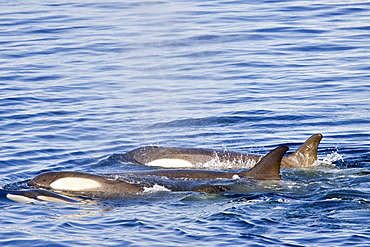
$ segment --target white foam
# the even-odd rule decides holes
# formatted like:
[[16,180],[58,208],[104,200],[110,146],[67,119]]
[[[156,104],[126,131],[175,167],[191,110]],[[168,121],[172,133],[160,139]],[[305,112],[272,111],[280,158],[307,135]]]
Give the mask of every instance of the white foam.
[[328,154],[327,155],[323,160],[317,160],[313,165],[313,166],[328,165],[328,166],[333,165],[333,163],[339,160],[343,161],[343,156],[337,152],[335,152],[333,151],[332,153]]
[[80,191],[98,188],[101,186],[98,182],[91,179],[72,177],[65,177],[67,178],[63,178],[59,179],[52,183],[50,185],[51,188],[57,190]]
[[171,168],[188,168],[193,167],[193,164],[188,161],[180,159],[156,159],[158,160],[154,160],[146,164],[148,166],[155,166]]
[[237,169],[247,169],[251,168],[257,163],[256,161],[252,159],[248,159],[247,161],[243,161],[240,157],[240,159],[232,159],[224,161],[223,161],[218,157],[217,153],[214,154],[215,158],[205,163],[202,163],[196,164],[197,168],[212,169],[212,170]]
[[150,188],[146,187],[144,187],[144,191],[142,192],[149,193],[153,193],[161,191],[172,191],[163,186],[156,184],[154,186]]
[[343,162],[343,156],[337,152],[334,152],[333,150],[333,152],[329,154],[325,157],[323,161],[325,162],[329,162],[332,163],[337,161],[340,160]]

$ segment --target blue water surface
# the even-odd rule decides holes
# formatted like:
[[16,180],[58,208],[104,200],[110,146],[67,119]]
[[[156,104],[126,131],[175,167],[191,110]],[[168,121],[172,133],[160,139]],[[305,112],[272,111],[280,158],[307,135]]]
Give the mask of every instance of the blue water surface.
[[279,144],[288,145],[293,151],[312,134],[321,133],[325,136],[319,148],[319,159],[329,161],[313,170],[282,170],[282,182],[256,184],[248,193],[213,195],[189,192],[160,192],[145,196],[96,201],[87,199],[83,205],[1,203],[0,246],[270,246],[367,246],[370,242],[370,36],[370,3],[363,1],[286,1],[166,0],[106,1],[86,0],[26,1],[0,1],[0,187],[19,189],[21,184],[44,171],[79,171],[97,173],[126,169],[124,164],[112,162],[109,156],[147,145],[224,149],[263,155]]

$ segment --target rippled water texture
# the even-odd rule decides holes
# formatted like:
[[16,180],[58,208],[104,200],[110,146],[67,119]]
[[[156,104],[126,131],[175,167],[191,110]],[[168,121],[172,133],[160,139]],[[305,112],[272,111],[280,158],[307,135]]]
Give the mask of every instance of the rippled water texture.
[[83,0],[76,2],[63,0],[51,1],[21,1],[0,1],[0,187],[18,190],[24,182],[44,171],[79,171],[97,173],[134,169],[108,158],[113,154],[122,153],[147,145],[209,148],[263,154],[280,144],[288,145],[293,152],[310,134],[321,133],[325,136],[319,149],[319,160],[330,160],[312,170],[282,170],[282,182],[252,184],[248,192],[216,195],[188,192],[158,192],[147,196],[105,200],[88,200],[84,205],[1,203],[0,246],[207,246],[366,246],[370,241],[370,158],[369,154],[370,136],[369,87],[370,71],[370,4],[363,1],[169,1],[105,1]]

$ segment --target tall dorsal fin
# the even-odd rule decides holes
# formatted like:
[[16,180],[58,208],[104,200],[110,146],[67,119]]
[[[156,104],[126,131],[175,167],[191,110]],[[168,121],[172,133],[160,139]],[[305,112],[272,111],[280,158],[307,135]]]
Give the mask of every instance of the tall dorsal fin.
[[281,146],[276,148],[270,152],[259,161],[254,167],[247,171],[239,173],[240,176],[258,179],[263,180],[280,180],[281,178],[280,173],[280,169],[281,161],[283,156],[289,148],[285,146]]
[[317,134],[313,135],[308,139],[292,154],[287,157],[284,158],[283,161],[284,168],[288,168],[307,167],[311,166],[317,159],[317,150],[321,140],[324,136],[321,134]]

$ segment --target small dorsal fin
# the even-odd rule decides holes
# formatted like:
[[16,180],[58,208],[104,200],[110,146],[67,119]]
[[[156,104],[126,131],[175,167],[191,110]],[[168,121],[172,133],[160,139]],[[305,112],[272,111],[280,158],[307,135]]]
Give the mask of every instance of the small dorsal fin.
[[317,159],[317,150],[321,140],[324,136],[321,134],[317,134],[313,135],[302,144],[294,153],[283,159],[283,167],[286,168],[307,167],[311,166]]
[[280,174],[280,169],[281,161],[283,156],[289,148],[285,146],[281,146],[281,147],[276,148],[270,152],[259,161],[254,167],[247,171],[239,173],[240,176],[258,179],[263,180],[279,180],[281,179]]

